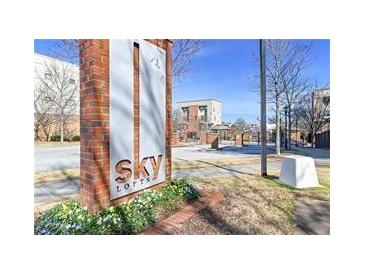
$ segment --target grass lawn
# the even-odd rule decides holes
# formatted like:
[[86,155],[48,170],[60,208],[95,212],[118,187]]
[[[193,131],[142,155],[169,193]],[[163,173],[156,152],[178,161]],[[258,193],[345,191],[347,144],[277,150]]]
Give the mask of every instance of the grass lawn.
[[274,175],[264,178],[254,175],[233,175],[217,176],[205,178],[193,178],[188,181],[192,184],[214,189],[222,193],[224,197],[224,201],[219,205],[213,208],[207,208],[200,211],[199,214],[193,217],[178,227],[172,229],[169,233],[174,234],[292,234],[295,229],[295,225],[293,221],[294,209],[294,203],[297,198],[302,197],[313,199],[329,201],[330,197],[330,188],[329,167],[322,167],[316,167],[321,186],[317,188],[300,190],[287,187],[278,183],[278,177]]
[[[172,168],[176,170],[195,168],[200,168],[211,167],[215,165],[218,166],[225,166],[240,165],[247,164],[260,163],[261,160],[260,155],[254,156],[245,157],[237,158],[227,158],[216,160],[174,160],[172,164]],[[278,156],[273,154],[266,157],[270,160],[279,160],[283,159],[286,155],[302,155],[302,153],[295,151],[287,151]]]
[[80,170],[77,168],[75,169],[67,169],[51,171],[42,172],[35,174],[34,179],[34,184],[46,183],[49,182],[62,180],[79,178],[80,174]]
[[80,142],[70,142],[66,141],[62,143],[60,142],[36,142],[34,143],[35,147],[61,147],[65,146],[76,145],[80,144]]
[[[173,169],[179,170],[183,169],[198,168],[202,168],[216,166],[225,166],[240,165],[247,164],[260,163],[260,156],[249,156],[251,157],[232,158],[228,158],[216,160],[174,160],[172,164]],[[275,156],[277,155],[269,155],[268,158],[270,160],[276,160],[281,159],[286,155]]]
[[259,163],[261,158],[257,157],[243,157],[241,158],[222,159],[220,160],[203,160],[205,161],[199,160],[174,160],[172,164],[172,168],[175,170],[187,169],[194,168],[200,168],[211,167],[215,165],[224,166],[239,165],[253,163]]
[[[250,157],[248,158],[215,160],[203,161],[183,161],[181,160],[173,161],[173,169],[175,170],[193,168],[200,168],[211,167],[215,165],[224,166],[236,165],[254,163],[259,163],[260,159],[256,157]],[[62,180],[79,178],[80,171],[77,167],[76,169],[70,169],[58,170],[42,172],[35,174],[34,179],[35,184],[45,183],[49,182]]]

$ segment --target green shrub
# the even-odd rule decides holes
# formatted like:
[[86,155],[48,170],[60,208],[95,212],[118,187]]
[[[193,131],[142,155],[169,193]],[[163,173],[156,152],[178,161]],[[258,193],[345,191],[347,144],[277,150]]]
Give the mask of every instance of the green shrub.
[[55,206],[41,215],[35,222],[35,234],[134,234],[139,232],[156,222],[157,212],[162,209],[165,212],[172,212],[185,202],[191,202],[199,197],[199,192],[184,179],[180,179],[172,182],[156,190],[147,190],[140,193],[136,198],[121,205],[111,206],[96,214],[89,213],[86,209],[81,207],[77,202],[68,202],[61,204]]
[[56,141],[60,141],[61,140],[61,136],[59,135],[54,135],[50,137],[50,141],[54,141],[52,142]]
[[80,136],[78,135],[76,135],[72,137],[72,141],[76,142],[74,141],[80,141]]
[[[50,141],[55,142],[60,142],[61,140],[61,136],[59,135],[54,135],[50,137]],[[70,141],[72,140],[70,136],[64,136],[64,141]]]

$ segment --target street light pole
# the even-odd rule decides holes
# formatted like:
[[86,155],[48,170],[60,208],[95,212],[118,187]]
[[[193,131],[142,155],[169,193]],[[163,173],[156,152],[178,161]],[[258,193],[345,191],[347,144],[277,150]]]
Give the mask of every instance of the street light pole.
[[267,133],[266,126],[266,62],[265,45],[265,41],[264,39],[260,39],[260,95],[261,101],[260,99],[261,123],[261,175],[263,176],[267,176],[267,156],[266,131]]

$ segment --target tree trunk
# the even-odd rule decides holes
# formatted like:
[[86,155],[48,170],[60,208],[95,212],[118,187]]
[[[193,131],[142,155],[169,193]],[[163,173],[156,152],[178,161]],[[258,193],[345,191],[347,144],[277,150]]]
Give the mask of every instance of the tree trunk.
[[280,155],[280,144],[281,146],[280,137],[280,112],[279,99],[277,95],[276,98],[276,110],[275,114],[276,122],[276,146],[275,144],[276,151],[276,155]]
[[291,150],[291,130],[292,126],[291,115],[291,109],[289,105],[288,110],[288,149]]
[[60,134],[61,140],[60,140],[62,144],[64,141],[64,126],[63,119],[61,119],[60,126]]
[[37,126],[35,126],[34,131],[34,140],[36,141],[40,139],[39,134],[39,127]]

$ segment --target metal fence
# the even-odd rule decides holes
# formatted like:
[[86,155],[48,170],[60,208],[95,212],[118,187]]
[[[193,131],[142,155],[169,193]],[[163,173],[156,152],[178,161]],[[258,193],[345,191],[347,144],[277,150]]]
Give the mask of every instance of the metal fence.
[[326,132],[322,132],[315,135],[315,147],[318,148],[330,148],[330,131],[324,131]]

